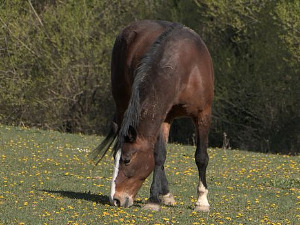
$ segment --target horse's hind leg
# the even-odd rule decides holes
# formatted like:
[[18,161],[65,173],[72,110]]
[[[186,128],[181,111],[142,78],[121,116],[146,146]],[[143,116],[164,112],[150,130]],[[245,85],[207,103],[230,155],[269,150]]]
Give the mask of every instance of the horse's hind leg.
[[169,134],[171,123],[169,122],[164,122],[162,125],[162,132],[164,139],[166,145],[168,142]]
[[170,193],[168,183],[165,172],[164,168],[164,164],[166,159],[166,150],[164,136],[160,134],[155,145],[155,166],[153,174],[153,181],[150,190],[150,196],[148,202],[144,207],[144,209],[157,210],[161,209],[160,208],[160,203],[162,203],[166,205],[173,205],[175,202],[173,195]]
[[195,154],[195,161],[198,169],[199,175],[199,182],[197,190],[198,197],[195,208],[196,211],[209,211],[209,205],[207,197],[208,192],[206,180],[206,169],[208,164],[209,158],[207,151],[208,143],[208,136],[211,119],[211,110],[209,107],[209,109],[202,111],[195,120],[195,123],[197,135],[197,146]]

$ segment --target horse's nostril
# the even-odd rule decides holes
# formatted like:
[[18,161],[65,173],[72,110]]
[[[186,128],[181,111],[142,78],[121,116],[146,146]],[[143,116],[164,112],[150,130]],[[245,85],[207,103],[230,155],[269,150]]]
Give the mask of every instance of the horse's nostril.
[[115,206],[121,207],[120,206],[120,200],[115,198],[113,200]]
[[130,198],[126,197],[124,207],[129,207],[129,199]]

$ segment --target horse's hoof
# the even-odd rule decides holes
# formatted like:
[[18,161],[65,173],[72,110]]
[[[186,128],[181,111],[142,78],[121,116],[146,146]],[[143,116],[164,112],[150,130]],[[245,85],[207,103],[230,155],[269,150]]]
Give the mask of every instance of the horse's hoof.
[[206,205],[202,206],[204,205],[196,205],[194,211],[205,212],[209,212],[210,210],[209,211],[209,206],[204,206]]
[[176,202],[173,195],[171,193],[167,193],[169,194],[163,195],[161,197],[162,204],[167,205],[175,205]]
[[159,211],[161,207],[159,204],[153,203],[147,203],[142,209],[146,210]]

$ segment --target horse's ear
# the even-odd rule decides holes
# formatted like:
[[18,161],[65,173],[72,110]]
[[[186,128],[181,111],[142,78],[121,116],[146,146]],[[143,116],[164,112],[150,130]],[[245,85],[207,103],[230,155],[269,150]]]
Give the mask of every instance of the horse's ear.
[[125,137],[125,142],[129,143],[127,142],[131,143],[135,142],[135,141],[137,137],[137,132],[135,128],[131,126],[129,126],[128,132],[126,136]]

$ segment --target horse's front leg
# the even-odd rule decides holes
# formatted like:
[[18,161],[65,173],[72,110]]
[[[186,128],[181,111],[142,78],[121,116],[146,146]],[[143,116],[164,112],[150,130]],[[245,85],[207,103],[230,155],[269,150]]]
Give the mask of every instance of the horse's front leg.
[[199,211],[208,212],[210,206],[207,198],[208,192],[206,180],[206,169],[208,164],[209,158],[207,151],[208,143],[208,136],[210,124],[211,117],[210,110],[207,110],[209,111],[205,113],[205,111],[201,113],[195,121],[196,125],[197,137],[197,146],[195,154],[195,161],[198,169],[199,175],[199,181],[197,191],[198,198],[196,203],[195,210],[195,211]]
[[174,196],[170,193],[168,183],[165,172],[164,168],[164,164],[166,159],[166,149],[164,139],[164,135],[160,134],[155,145],[155,149],[154,153],[155,155],[155,166],[153,174],[153,181],[150,190],[150,196],[147,203],[144,207],[144,209],[148,209],[157,211],[160,210],[160,204],[171,205],[175,204]]

